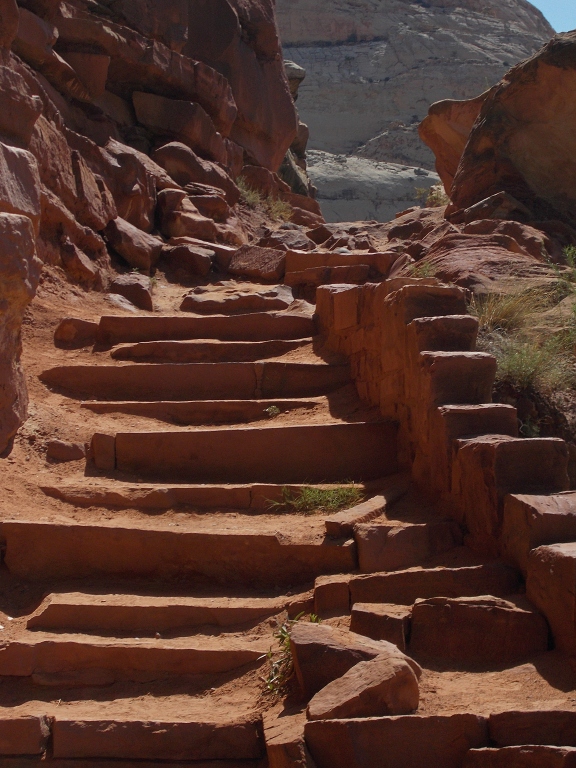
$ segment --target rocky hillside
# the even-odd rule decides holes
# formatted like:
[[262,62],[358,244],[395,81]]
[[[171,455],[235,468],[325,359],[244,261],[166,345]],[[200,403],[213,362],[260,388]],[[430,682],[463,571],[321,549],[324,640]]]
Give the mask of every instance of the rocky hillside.
[[[161,258],[198,275],[209,272],[217,255],[226,260],[226,248],[243,245],[251,238],[250,222],[238,207],[241,194],[235,182],[241,174],[257,200],[283,198],[283,217],[314,225],[323,221],[300,178],[294,177],[304,195],[296,195],[275,175],[300,129],[282,59],[272,0],[224,0],[208,4],[201,0],[134,3],[126,0],[96,2],[45,0],[0,0],[0,341],[0,453],[7,448],[26,410],[26,395],[19,363],[21,315],[35,292],[43,264],[54,268],[85,289],[106,289],[115,269],[134,269],[150,274]],[[298,169],[291,159],[288,170]]]
[[[310,148],[337,154],[356,154],[379,161],[428,169],[434,169],[433,153],[418,139],[417,128],[432,103],[445,98],[467,99],[485,90],[501,78],[511,65],[531,55],[555,33],[541,13],[525,0],[459,0],[432,0],[428,2],[409,2],[401,0],[277,0],[278,19],[285,56],[305,68],[308,75],[300,87],[298,107],[302,119],[310,128]],[[345,218],[353,218],[369,191],[355,194],[356,204],[346,209]],[[386,185],[400,169],[380,169]],[[363,207],[363,215],[370,219],[374,204],[369,198]],[[384,206],[380,220],[388,219],[388,209]],[[340,182],[343,189],[350,189],[349,179]],[[320,198],[326,196],[320,179]],[[325,208],[332,215],[331,205]]]

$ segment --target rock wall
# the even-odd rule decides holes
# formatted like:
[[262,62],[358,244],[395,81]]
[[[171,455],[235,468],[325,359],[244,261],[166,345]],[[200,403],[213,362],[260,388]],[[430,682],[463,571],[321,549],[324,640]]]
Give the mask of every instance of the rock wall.
[[[285,70],[276,25],[273,0],[120,0],[98,4],[81,0],[0,0],[0,454],[7,450],[26,409],[25,385],[19,365],[21,320],[25,307],[34,295],[42,262],[64,271],[68,279],[88,289],[105,290],[115,264],[151,273],[162,256],[174,258],[173,237],[198,238],[205,242],[240,247],[249,237],[235,207],[241,195],[234,181],[242,173],[250,173],[253,185],[292,204],[296,219],[300,198],[275,175],[299,133],[298,119]],[[299,183],[303,194],[300,220],[322,222],[304,183]],[[191,255],[182,254],[187,263],[195,262]]]
[[[515,63],[531,55],[555,33],[541,13],[525,0],[434,0],[423,2],[401,0],[277,0],[277,14],[285,55],[306,70],[307,75],[300,88],[298,106],[301,118],[310,128],[310,148],[336,154],[354,154],[377,161],[434,170],[434,156],[418,138],[418,126],[432,103],[442,99],[468,99],[490,87]],[[324,195],[323,178],[315,179],[313,169],[311,174],[327,216],[334,220],[330,194]],[[380,207],[384,215],[405,192],[403,184],[389,197],[386,206],[375,200],[363,209],[367,215],[371,208]],[[359,207],[355,203],[348,207],[339,205],[339,215],[350,220]],[[332,176],[331,185],[346,185],[346,174],[342,177]],[[381,182],[384,187],[389,184],[389,172],[385,170]],[[374,165],[371,176],[383,170]]]

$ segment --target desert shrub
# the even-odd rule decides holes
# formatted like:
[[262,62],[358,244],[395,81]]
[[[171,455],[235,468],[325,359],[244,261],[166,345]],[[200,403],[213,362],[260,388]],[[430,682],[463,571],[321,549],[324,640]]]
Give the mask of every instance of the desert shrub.
[[265,200],[265,206],[270,216],[273,220],[288,221],[292,218],[293,210],[290,204],[282,200],[274,198],[270,196]]
[[258,206],[263,204],[263,199],[260,193],[256,190],[248,186],[244,178],[243,177],[239,177],[236,182],[237,186],[240,191],[240,201],[251,208],[257,208]]
[[543,311],[554,303],[552,289],[534,288],[513,293],[503,294],[496,293],[476,296],[472,297],[469,306],[471,313],[478,318],[481,333],[504,332],[508,333],[520,330],[526,326],[531,315]]
[[439,183],[428,188],[415,188],[416,198],[426,206],[424,207],[445,207],[450,203],[450,199],[446,193],[442,184]]

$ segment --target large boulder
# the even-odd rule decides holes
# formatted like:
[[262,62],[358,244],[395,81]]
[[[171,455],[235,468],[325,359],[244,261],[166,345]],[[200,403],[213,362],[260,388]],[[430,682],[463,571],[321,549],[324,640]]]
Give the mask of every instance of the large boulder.
[[[502,81],[480,99],[458,108],[462,113],[469,109],[471,118],[477,107],[481,106],[478,118],[471,129],[449,192],[452,202],[447,214],[451,216],[497,194],[506,193],[519,203],[517,215],[521,220],[559,218],[572,225],[576,224],[576,172],[573,161],[576,151],[576,139],[573,129],[573,116],[576,105],[576,32],[556,36],[538,53],[508,72]],[[458,150],[458,142],[451,140],[451,159],[447,160],[440,133],[450,130],[450,107],[434,105],[422,131],[423,137],[436,150],[441,175],[448,184],[454,169],[454,158]],[[432,133],[432,121],[436,121],[436,131]],[[465,133],[465,125],[461,122],[461,130]]]
[[290,640],[296,674],[304,694],[309,698],[333,681],[341,677],[358,663],[383,656],[405,662],[410,666],[417,678],[421,675],[420,667],[413,660],[406,656],[395,646],[385,641],[375,641],[357,634],[325,624],[298,622],[293,627]]
[[310,720],[325,720],[410,714],[418,708],[419,698],[418,679],[407,661],[386,655],[382,655],[368,661],[358,663],[341,677],[333,681],[315,695],[308,704],[307,715]]
[[39,278],[41,263],[36,255],[34,229],[31,219],[21,215],[0,213],[0,455],[9,450],[17,430],[26,417],[28,400],[25,380],[20,364],[21,346],[21,325],[25,309],[35,294]]

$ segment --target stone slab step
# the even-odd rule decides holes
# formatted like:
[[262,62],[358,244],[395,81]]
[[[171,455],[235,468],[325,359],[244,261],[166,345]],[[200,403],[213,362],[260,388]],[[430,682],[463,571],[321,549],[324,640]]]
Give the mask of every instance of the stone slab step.
[[306,363],[263,362],[259,363],[218,363],[114,365],[92,366],[88,365],[59,366],[43,372],[39,378],[47,385],[85,399],[116,400],[158,399],[171,400],[203,400],[273,398],[294,398],[322,395],[350,383],[349,366]]
[[99,343],[112,346],[123,343],[129,343],[164,340],[217,339],[224,341],[264,341],[281,339],[288,340],[313,336],[316,331],[314,321],[310,313],[282,312],[268,312],[229,316],[223,315],[199,316],[102,316],[99,323],[98,334]]
[[463,539],[461,529],[455,521],[440,519],[432,522],[412,524],[378,520],[370,523],[361,523],[356,526],[354,534],[358,549],[359,567],[362,573],[369,573],[400,570],[421,564],[434,557],[461,545]]
[[64,716],[55,718],[52,728],[53,734],[53,754],[55,758],[76,759],[108,759],[155,760],[251,760],[263,757],[265,750],[261,718],[256,715],[248,715],[229,722],[215,722],[208,717],[176,722],[151,720],[125,719],[104,720],[92,719],[68,719]]
[[152,341],[120,346],[110,352],[112,359],[137,362],[176,363],[249,362],[274,357],[279,357],[293,350],[311,343],[312,337],[293,340],[251,341],[246,342],[238,341],[226,342],[215,340],[177,341]]
[[475,347],[479,325],[478,320],[470,315],[450,315],[446,316],[416,318],[407,327],[408,338],[412,336],[415,347],[418,351],[473,351]]
[[437,597],[462,597],[483,595],[487,594],[502,597],[517,593],[521,585],[520,575],[516,569],[501,563],[488,563],[488,564],[455,568],[440,567],[428,569],[422,568],[412,568],[402,571],[387,573],[353,576],[349,580],[351,603],[374,603],[378,602],[411,605],[418,599]]
[[41,755],[46,751],[50,734],[50,724],[46,716],[16,715],[4,711],[0,716],[0,755],[20,755],[24,756]]
[[496,371],[496,359],[489,354],[478,352],[450,352],[436,351],[420,353],[420,366],[422,378],[421,392],[425,402],[435,406],[465,404],[478,404],[491,402],[492,392]]
[[42,523],[17,520],[0,523],[0,535],[6,543],[5,564],[10,572],[23,578],[34,580],[53,578],[106,578],[110,576],[169,578],[179,577],[193,584],[214,584],[244,586],[258,586],[291,585],[311,581],[321,574],[348,572],[356,568],[355,545],[351,540],[341,544],[330,541],[291,542],[287,535],[243,531],[240,522],[236,531],[194,530],[191,524],[178,528],[156,523],[141,527],[104,521],[97,525],[68,522]]
[[466,754],[463,764],[463,768],[576,768],[576,748],[533,745],[531,746],[519,746],[500,748],[492,748],[472,749]]
[[281,413],[297,410],[312,410],[324,401],[320,398],[312,399],[237,400],[155,401],[146,402],[142,401],[92,402],[81,403],[81,407],[96,413],[121,413],[149,418],[179,425],[239,423],[264,420],[271,417],[267,409],[274,406]]
[[26,632],[18,639],[6,641],[0,649],[0,676],[30,677],[37,685],[56,686],[110,685],[117,681],[149,681],[177,675],[209,675],[225,673],[258,661],[269,650],[271,638],[245,639],[230,635],[216,636],[197,636],[172,640],[161,639],[117,638],[112,639],[74,634],[57,636],[41,632]]
[[263,759],[251,760],[202,760],[198,761],[142,760],[110,760],[106,758],[98,759],[69,759],[51,758],[48,764],[44,757],[37,758],[29,757],[0,757],[0,768],[52,768],[268,768]]
[[214,429],[183,432],[147,432],[117,433],[115,440],[115,465],[118,470],[144,478],[174,478],[191,482],[260,482],[293,483],[361,481],[379,478],[397,472],[396,424],[389,422],[358,422],[311,425],[307,426],[251,427],[235,429]]
[[[246,509],[271,510],[271,502],[281,502],[286,489],[294,495],[303,487],[299,485],[271,484],[242,484],[160,485],[140,483],[136,484],[128,484],[107,479],[99,480],[87,477],[82,483],[60,483],[56,485],[40,485],[41,490],[47,495],[78,506],[101,506],[122,509],[149,510],[166,510],[184,506],[199,508],[230,509]],[[379,490],[380,480],[356,484],[360,491],[367,494]],[[322,489],[334,489],[342,487],[338,484],[315,484],[311,487]]]
[[468,749],[488,746],[487,723],[485,719],[472,714],[464,714],[428,716],[415,714],[404,716],[342,720],[320,720],[308,722],[305,727],[305,738],[307,746],[318,768],[416,768],[420,766],[428,768],[460,768]]
[[542,545],[576,541],[576,492],[547,495],[510,495],[505,498],[501,539],[503,555],[526,574],[529,551]]
[[530,551],[528,558],[526,587],[527,597],[544,614],[551,628],[556,647],[576,657],[576,542],[540,546]]
[[261,620],[282,612],[291,604],[290,597],[268,598],[183,597],[160,597],[120,594],[92,594],[75,592],[50,594],[27,622],[27,628],[48,631],[98,632],[104,634],[130,632],[163,633],[206,625],[212,625],[223,628]]

